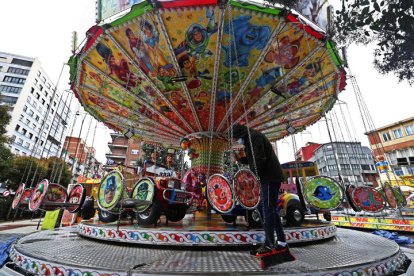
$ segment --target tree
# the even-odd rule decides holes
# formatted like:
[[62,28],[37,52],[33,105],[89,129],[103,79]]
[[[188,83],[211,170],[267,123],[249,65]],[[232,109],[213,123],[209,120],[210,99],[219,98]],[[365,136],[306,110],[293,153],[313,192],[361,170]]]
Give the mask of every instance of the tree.
[[[57,182],[59,176],[61,171],[62,172],[60,180],[58,184],[60,184],[66,187],[69,183],[71,178],[71,173],[64,161],[56,157],[51,157],[47,159],[38,159],[33,157],[21,156],[17,156],[13,161],[9,169],[8,169],[6,177],[9,179],[11,187],[17,188],[20,183],[25,183],[32,186],[36,185],[39,181],[43,179],[47,179],[52,182]],[[61,168],[63,163],[63,169]]]
[[376,43],[376,48],[374,54],[374,66],[383,74],[394,72],[400,81],[406,80],[411,86],[414,82],[414,2],[406,0],[342,0],[342,9],[336,11],[336,17],[335,21],[336,33],[335,35],[336,41],[345,46],[354,43],[358,43],[367,44],[371,42]]
[[[13,160],[10,167],[7,171],[6,175],[10,182],[11,187],[16,188],[23,182],[27,185],[31,184],[32,180],[35,176],[35,172],[38,159],[33,157],[23,156],[16,156]],[[43,164],[39,164],[39,166],[36,175],[43,174],[46,170]]]
[[11,117],[8,113],[8,107],[1,104],[0,109],[0,181],[4,181],[7,180],[7,171],[10,167],[10,165],[13,160],[14,155],[12,154],[10,150],[5,144],[9,142],[9,138],[6,136],[7,130],[6,132],[6,127],[9,123]]
[[46,173],[44,178],[48,179],[57,183],[57,181],[59,177],[59,175],[61,175],[60,180],[58,184],[62,185],[66,187],[70,183],[72,175],[68,165],[61,159],[57,157],[53,156],[45,160],[46,164]]

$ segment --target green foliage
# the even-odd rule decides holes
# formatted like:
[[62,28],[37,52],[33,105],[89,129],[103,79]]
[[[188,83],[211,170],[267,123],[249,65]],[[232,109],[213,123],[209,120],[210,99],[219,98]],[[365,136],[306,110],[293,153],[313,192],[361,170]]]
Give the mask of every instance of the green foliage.
[[393,72],[396,74],[400,81],[406,80],[411,86],[414,82],[414,1],[400,0],[342,0],[342,9],[337,11],[335,23],[336,31],[336,41],[346,46],[352,43],[359,43],[366,44],[371,42],[375,42],[377,46],[374,55],[375,58],[374,63],[377,69],[383,74]]
[[5,135],[6,133],[6,127],[8,124],[11,118],[9,114],[8,113],[8,107],[6,106],[0,106],[0,181],[6,181],[7,179],[7,172],[10,167],[11,163],[13,162],[14,156],[11,152],[9,148],[4,144],[8,142],[9,142],[9,138]]
[[6,220],[7,214],[11,206],[11,204],[13,199],[14,198],[10,196],[8,197],[0,198],[0,221],[2,220]]
[[56,157],[51,157],[47,159],[39,159],[32,157],[23,156],[19,156],[15,157],[12,163],[5,176],[9,181],[10,187],[16,189],[21,182],[23,182],[29,185],[34,185],[38,182],[43,179],[47,179],[51,181],[57,182],[58,177],[62,168],[62,164],[64,166],[59,184],[66,186],[70,183],[71,173],[67,165],[60,159]]
[[44,178],[57,182],[60,172],[62,172],[60,180],[58,184],[60,184],[66,187],[70,183],[71,177],[72,175],[69,167],[64,161],[57,157],[51,157],[46,160],[45,159],[46,165],[46,170],[47,170]]

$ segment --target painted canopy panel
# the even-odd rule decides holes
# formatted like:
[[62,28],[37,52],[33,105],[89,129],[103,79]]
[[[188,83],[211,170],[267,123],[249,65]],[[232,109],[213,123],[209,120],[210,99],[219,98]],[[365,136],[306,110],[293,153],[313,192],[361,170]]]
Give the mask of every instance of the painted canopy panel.
[[71,58],[72,70],[72,87],[87,110],[110,127],[120,131],[131,129],[138,135],[156,140],[168,141],[177,144],[180,137],[199,132],[209,131],[219,134],[225,134],[231,124],[236,122],[247,123],[275,140],[287,136],[286,126],[292,126],[301,131],[308,125],[315,123],[323,114],[331,109],[339,92],[343,89],[345,76],[332,42],[326,40],[324,34],[312,28],[312,24],[286,10],[278,8],[260,7],[240,1],[231,1],[222,6],[215,1],[178,1],[179,5],[163,2],[155,9],[147,2],[133,6],[131,12],[111,23],[100,27],[95,25],[88,32],[88,39],[81,51]]

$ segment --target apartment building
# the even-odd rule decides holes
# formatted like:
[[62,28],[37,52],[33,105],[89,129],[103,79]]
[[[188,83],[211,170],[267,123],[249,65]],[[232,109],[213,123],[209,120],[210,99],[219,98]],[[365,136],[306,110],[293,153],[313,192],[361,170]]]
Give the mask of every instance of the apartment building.
[[61,143],[66,132],[68,123],[72,115],[68,102],[69,92],[63,93],[57,90],[54,84],[42,68],[40,62],[37,58],[33,58],[2,52],[0,52],[0,104],[8,106],[11,117],[11,121],[6,128],[7,134],[11,139],[9,146],[13,154],[21,155],[30,155],[38,158],[43,157],[58,156],[62,147]]
[[372,152],[369,147],[362,146],[360,142],[333,142],[320,145],[319,147],[314,150],[314,156],[313,160],[316,162],[320,175],[325,175],[337,179],[341,178],[345,184],[351,184],[359,186],[361,185],[378,186],[377,180],[376,179],[378,176],[375,165],[375,161]]
[[414,174],[414,116],[406,119],[381,127],[366,133],[375,156],[380,155],[384,155],[390,166],[396,175],[400,176],[405,175],[410,175]]
[[137,167],[138,160],[141,155],[141,140],[133,138],[128,139],[123,135],[115,132],[111,134],[112,141],[108,145],[110,152],[106,154],[107,162],[106,167],[110,167],[115,166],[121,164],[130,167]]

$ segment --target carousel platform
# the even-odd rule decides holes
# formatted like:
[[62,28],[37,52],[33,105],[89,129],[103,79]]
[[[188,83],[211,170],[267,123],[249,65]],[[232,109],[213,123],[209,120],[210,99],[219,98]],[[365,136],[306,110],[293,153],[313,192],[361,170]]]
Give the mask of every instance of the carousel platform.
[[[119,242],[131,244],[146,244],[154,246],[198,246],[202,247],[217,246],[247,246],[259,244],[264,242],[265,236],[263,230],[259,229],[248,229],[243,219],[239,218],[235,224],[225,223],[220,216],[214,215],[209,219],[206,217],[197,217],[187,216],[183,221],[175,223],[169,222],[167,226],[163,219],[158,227],[132,225],[129,223],[121,223],[118,228],[117,223],[102,223],[96,220],[84,221],[79,226],[79,234],[84,237],[112,242]],[[330,223],[305,222],[299,227],[289,228],[285,228],[286,239],[289,244],[305,243],[326,240],[334,237],[336,233],[336,227]]]
[[192,247],[160,247],[145,245],[131,245],[111,243],[85,238],[79,235],[76,227],[34,233],[19,240],[12,249],[10,256],[14,264],[14,268],[25,274],[46,275],[145,275],[295,275],[388,275],[400,268],[406,260],[406,256],[401,252],[399,246],[394,242],[378,236],[346,229],[337,229],[336,237],[323,242],[304,245],[292,245],[291,252],[296,256],[296,261],[281,264],[264,271],[260,269],[259,261],[249,255],[248,251],[252,247],[212,247],[208,248]]

